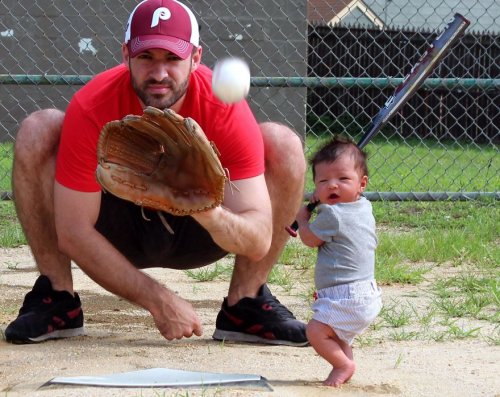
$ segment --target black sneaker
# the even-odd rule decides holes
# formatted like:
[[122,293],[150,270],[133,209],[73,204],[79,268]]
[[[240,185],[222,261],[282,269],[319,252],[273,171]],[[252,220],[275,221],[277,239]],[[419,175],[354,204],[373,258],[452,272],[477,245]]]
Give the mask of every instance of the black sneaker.
[[260,289],[256,298],[244,298],[230,308],[227,304],[227,298],[225,298],[216,320],[216,328],[212,338],[218,340],[296,346],[304,346],[308,345],[306,334],[306,325],[295,318],[293,314],[272,295],[265,283]]
[[74,298],[68,291],[54,291],[50,281],[46,276],[40,275],[35,284],[32,290],[26,295],[18,316],[15,320],[8,325],[5,331],[5,337],[8,342],[19,344],[40,342],[49,339],[69,337],[83,335],[83,314],[79,297],[75,292]]

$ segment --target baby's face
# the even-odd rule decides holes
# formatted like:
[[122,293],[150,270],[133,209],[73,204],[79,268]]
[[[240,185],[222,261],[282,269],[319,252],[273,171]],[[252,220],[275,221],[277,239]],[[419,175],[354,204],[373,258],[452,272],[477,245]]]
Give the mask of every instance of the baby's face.
[[360,195],[366,187],[368,179],[367,175],[360,175],[358,170],[355,167],[355,161],[349,154],[342,155],[332,163],[323,162],[316,165],[315,172],[316,173],[315,182],[316,189],[315,196],[319,199],[321,203],[333,205],[338,203],[353,202],[359,199]]

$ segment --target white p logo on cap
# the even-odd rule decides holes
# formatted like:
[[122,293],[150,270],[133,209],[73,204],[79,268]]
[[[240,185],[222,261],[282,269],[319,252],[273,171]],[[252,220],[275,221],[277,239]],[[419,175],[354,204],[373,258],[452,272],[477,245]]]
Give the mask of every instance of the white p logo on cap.
[[199,46],[199,28],[195,16],[189,8],[176,0],[143,0],[134,9],[129,18],[125,35],[125,42],[128,48],[130,57],[134,58],[142,52],[151,49],[161,49],[169,51],[177,55],[182,59],[186,59],[192,54],[193,48]]
[[160,19],[165,21],[171,18],[171,13],[169,9],[165,7],[160,7],[155,10],[152,16],[151,27],[152,28],[158,25],[160,20]]

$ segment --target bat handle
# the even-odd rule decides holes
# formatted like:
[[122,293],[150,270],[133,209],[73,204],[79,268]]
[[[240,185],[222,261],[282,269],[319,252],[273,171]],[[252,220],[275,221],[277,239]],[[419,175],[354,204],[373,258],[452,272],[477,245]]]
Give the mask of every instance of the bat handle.
[[[299,227],[297,221],[295,221],[290,225],[285,227],[285,230],[293,237],[297,237],[297,231]],[[312,212],[315,208],[317,206],[318,202],[309,202],[307,205],[307,210],[310,212]]]

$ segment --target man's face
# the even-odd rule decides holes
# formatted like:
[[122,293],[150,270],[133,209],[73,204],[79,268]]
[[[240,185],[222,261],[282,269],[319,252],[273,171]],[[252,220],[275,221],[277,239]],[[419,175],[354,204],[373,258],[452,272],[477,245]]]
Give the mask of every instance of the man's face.
[[144,51],[137,56],[133,58],[128,57],[128,53],[125,46],[124,55],[124,60],[128,61],[128,65],[131,75],[131,79],[132,85],[143,105],[148,106],[152,106],[161,109],[170,108],[180,100],[185,94],[187,90],[190,73],[195,69],[199,63],[201,50],[199,49],[192,55],[186,59],[182,59],[168,51],[160,49],[152,49]]

